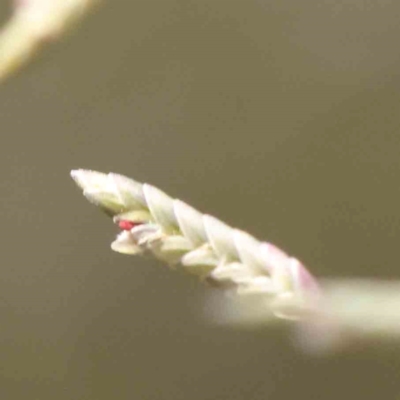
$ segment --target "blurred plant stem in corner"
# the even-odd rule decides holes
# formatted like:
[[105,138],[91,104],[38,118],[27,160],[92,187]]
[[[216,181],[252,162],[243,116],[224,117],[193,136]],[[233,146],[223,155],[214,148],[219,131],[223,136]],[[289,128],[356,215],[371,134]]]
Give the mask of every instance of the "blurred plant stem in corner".
[[73,23],[83,17],[92,6],[100,0],[14,0],[13,4],[14,10],[10,18],[0,32],[0,83],[4,80],[30,60],[30,59],[43,45],[59,38],[68,30]]

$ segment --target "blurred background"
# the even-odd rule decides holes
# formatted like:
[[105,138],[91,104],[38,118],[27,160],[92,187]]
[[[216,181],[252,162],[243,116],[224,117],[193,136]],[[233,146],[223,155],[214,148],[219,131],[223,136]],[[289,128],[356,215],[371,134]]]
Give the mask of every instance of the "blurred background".
[[[288,332],[278,329],[251,331],[211,325],[202,314],[202,297],[206,290],[190,277],[171,271],[157,261],[119,255],[108,248],[117,231],[97,209],[89,205],[70,179],[69,171],[75,167],[122,173],[156,186],[194,206],[280,246],[304,261],[317,276],[350,276],[399,278],[400,80],[400,2],[392,0],[317,1],[275,0],[139,0],[131,1],[106,1],[70,35],[45,51],[25,69],[0,87],[1,134],[0,163],[2,174],[0,306],[0,393],[4,399],[106,400],[110,399],[179,400],[352,398],[356,399],[399,398],[400,348],[384,346],[363,347],[328,356],[312,357],[293,347]],[[4,21],[11,11],[4,1],[0,5],[0,19]]]

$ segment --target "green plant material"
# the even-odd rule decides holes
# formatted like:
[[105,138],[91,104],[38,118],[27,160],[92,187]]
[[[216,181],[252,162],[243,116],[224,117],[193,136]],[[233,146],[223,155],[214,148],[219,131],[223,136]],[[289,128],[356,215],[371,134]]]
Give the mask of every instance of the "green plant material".
[[241,296],[262,294],[265,305],[269,307],[275,317],[286,319],[298,319],[311,312],[317,303],[315,299],[320,296],[317,283],[300,262],[271,244],[259,241],[247,233],[230,227],[215,217],[203,214],[181,201],[172,198],[160,190],[148,184],[143,184],[115,173],[105,174],[96,171],[74,170],[71,175],[90,202],[106,211],[121,228],[121,232],[111,246],[114,251],[126,254],[151,253],[157,258],[170,265],[180,265],[184,270],[217,287],[228,288]]

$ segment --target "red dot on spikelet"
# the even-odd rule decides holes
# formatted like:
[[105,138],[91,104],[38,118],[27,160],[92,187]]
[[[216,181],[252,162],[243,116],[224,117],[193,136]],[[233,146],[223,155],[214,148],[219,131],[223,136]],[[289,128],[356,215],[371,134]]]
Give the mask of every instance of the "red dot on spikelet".
[[140,225],[140,223],[136,223],[128,220],[122,220],[118,222],[118,225],[121,230],[129,231],[136,226]]

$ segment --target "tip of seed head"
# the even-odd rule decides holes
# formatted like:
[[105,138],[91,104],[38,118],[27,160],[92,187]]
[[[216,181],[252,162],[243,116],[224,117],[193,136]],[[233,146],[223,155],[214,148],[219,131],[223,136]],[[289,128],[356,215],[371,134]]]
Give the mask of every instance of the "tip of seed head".
[[70,175],[71,177],[79,187],[83,189],[84,187],[84,170],[80,169],[70,170]]

